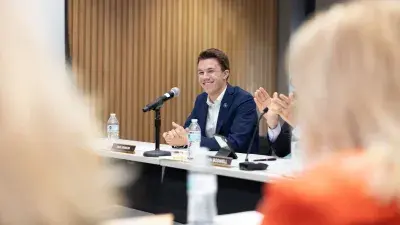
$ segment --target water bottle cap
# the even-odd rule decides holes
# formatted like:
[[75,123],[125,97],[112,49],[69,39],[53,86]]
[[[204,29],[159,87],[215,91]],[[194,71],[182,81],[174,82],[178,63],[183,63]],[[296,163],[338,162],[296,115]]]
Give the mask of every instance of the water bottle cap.
[[110,116],[116,116],[116,114],[115,113],[111,113]]
[[193,123],[196,122],[197,124],[198,120],[196,119],[191,119],[191,123],[192,121]]

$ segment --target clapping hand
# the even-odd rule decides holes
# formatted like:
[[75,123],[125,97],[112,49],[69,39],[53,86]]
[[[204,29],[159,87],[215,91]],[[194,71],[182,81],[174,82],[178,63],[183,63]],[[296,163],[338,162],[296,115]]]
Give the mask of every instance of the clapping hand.
[[258,88],[254,94],[254,99],[258,109],[260,112],[261,114],[265,108],[269,108],[272,102],[272,99],[268,93],[264,88],[260,87],[259,90]]
[[170,131],[166,132],[163,133],[163,136],[166,142],[171,146],[183,146],[188,144],[187,131],[185,128],[174,122],[172,122],[172,126],[175,128]]
[[295,127],[294,114],[295,103],[294,94],[290,92],[289,96],[284,96],[286,95],[281,94],[278,96],[280,97],[276,96],[272,99],[272,105],[275,107],[271,110],[280,115],[283,120],[284,120],[293,127],[294,125]]
[[278,115],[285,121],[292,126],[295,126],[294,115],[293,117],[294,111],[295,100],[292,92],[288,97],[283,94],[278,94],[276,91],[271,97],[268,93],[264,88],[258,88],[254,94],[254,99],[257,106],[258,110],[262,113],[265,108],[268,108],[269,111],[263,117],[266,118],[268,126],[273,129],[278,125],[279,118]]
[[[272,99],[268,93],[264,88],[260,87],[254,94],[254,99],[256,103],[258,110],[259,110],[261,114],[266,107],[270,110],[265,114],[264,113],[264,117],[267,121],[268,127],[272,129],[273,129],[278,125],[279,121],[278,113],[277,113],[273,110],[270,109],[273,108],[277,108],[280,106],[275,106],[272,100]],[[272,96],[276,97],[279,95],[275,92]]]

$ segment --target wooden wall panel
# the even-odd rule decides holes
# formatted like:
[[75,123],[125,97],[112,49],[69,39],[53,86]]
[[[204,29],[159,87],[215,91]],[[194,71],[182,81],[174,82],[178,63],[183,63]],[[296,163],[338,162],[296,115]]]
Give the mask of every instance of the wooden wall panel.
[[167,103],[162,110],[162,131],[170,130],[172,120],[182,124],[190,112],[196,96],[202,91],[197,81],[196,70],[196,58],[200,51],[211,47],[220,48],[228,54],[231,62],[231,74],[229,82],[234,85],[238,85],[252,93],[261,85],[271,91],[276,91],[277,35],[277,0],[111,0],[68,0],[69,12],[69,25],[72,65],[78,86],[83,92],[91,97],[91,102],[104,126],[111,112],[115,112],[120,122],[121,138],[145,141],[153,141],[153,113],[142,113],[141,109],[146,104],[175,86],[181,88],[181,96]]

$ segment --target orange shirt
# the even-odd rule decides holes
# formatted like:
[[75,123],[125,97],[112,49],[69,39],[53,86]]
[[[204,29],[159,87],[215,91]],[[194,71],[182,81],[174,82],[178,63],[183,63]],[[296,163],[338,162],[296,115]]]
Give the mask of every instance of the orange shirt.
[[394,202],[390,203],[383,203],[379,201],[374,197],[368,194],[366,180],[360,178],[359,174],[352,174],[345,170],[335,163],[331,162],[314,168],[293,180],[287,180],[278,182],[274,184],[269,184],[265,186],[264,200],[260,203],[259,211],[265,216],[262,225],[374,225],[400,225],[400,211]]

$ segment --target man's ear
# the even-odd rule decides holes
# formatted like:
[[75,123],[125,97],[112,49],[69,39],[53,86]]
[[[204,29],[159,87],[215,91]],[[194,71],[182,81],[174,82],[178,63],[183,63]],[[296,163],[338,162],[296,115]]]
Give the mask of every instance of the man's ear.
[[227,80],[229,78],[230,72],[229,70],[226,70],[222,73],[224,73],[224,79]]

